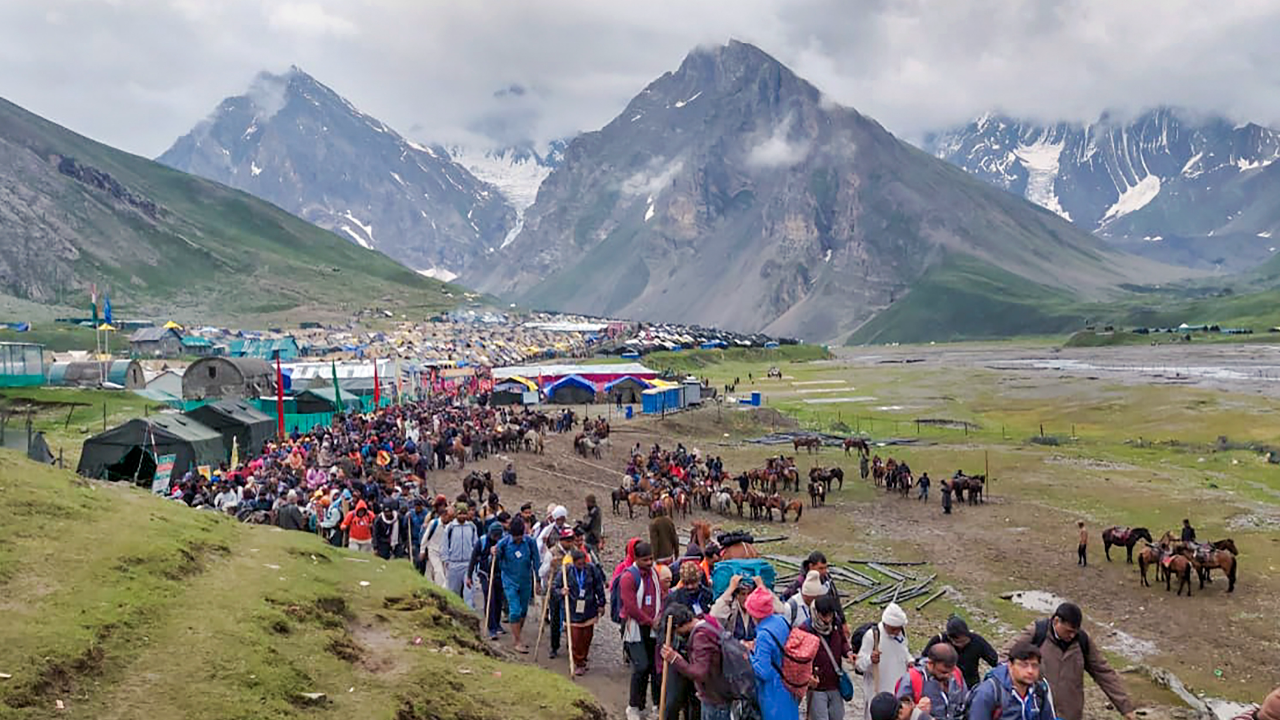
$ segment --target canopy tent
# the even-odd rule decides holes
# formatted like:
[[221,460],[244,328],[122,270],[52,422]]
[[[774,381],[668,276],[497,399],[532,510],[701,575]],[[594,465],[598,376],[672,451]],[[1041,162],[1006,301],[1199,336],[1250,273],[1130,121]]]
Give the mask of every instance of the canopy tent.
[[494,389],[495,392],[504,390],[522,393],[526,390],[531,391],[537,391],[538,387],[537,383],[523,376],[516,375],[505,379],[495,384]]
[[178,415],[160,415],[145,419],[134,419],[85,440],[77,471],[82,476],[109,480],[136,479],[139,484],[149,486],[155,474],[155,455],[176,455],[171,478],[181,478],[190,469],[199,465],[215,465],[226,459],[222,434],[187,417]]
[[644,391],[652,387],[647,381],[631,376],[627,376],[608,383],[604,386],[604,390],[607,394],[610,402],[621,402],[629,404],[640,403]]
[[595,400],[595,387],[589,380],[576,375],[569,375],[549,385],[546,390],[547,398],[549,402],[560,404],[589,404]]
[[240,459],[245,460],[258,456],[264,443],[274,437],[276,430],[276,422],[274,418],[260,411],[246,401],[232,400],[217,401],[188,411],[185,415],[221,434],[225,447],[225,456],[229,458],[234,442],[238,440]]

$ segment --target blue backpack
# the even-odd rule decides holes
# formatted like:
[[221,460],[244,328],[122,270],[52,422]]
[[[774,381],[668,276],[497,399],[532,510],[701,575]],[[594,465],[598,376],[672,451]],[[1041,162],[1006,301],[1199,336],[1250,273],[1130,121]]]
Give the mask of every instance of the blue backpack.
[[619,575],[614,579],[609,588],[609,611],[610,617],[613,622],[621,624],[623,621],[621,614],[623,605],[620,595],[620,582],[624,574],[632,574],[634,581],[638,584],[642,582],[642,577],[638,568],[633,565],[628,567],[625,573]]
[[772,565],[763,559],[735,559],[719,561],[712,570],[712,588],[713,598],[719,598],[727,588],[731,579],[735,575],[739,575],[745,578],[761,577],[768,588],[772,591],[776,578],[776,573]]

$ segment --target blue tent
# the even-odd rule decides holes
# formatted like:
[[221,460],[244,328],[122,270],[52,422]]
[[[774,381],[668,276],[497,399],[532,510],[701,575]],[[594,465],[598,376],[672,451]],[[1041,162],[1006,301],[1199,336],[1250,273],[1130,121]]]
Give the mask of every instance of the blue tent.
[[593,383],[578,375],[569,375],[547,386],[546,393],[548,401],[561,404],[586,404],[594,401],[596,389]]

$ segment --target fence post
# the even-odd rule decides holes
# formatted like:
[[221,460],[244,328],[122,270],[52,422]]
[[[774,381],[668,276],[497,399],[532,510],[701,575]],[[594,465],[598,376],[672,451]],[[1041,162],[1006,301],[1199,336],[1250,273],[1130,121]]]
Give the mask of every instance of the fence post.
[[1039,434],[1042,439],[1044,436],[1044,430],[1042,422],[1039,426]]
[[915,423],[916,427],[917,435],[919,435],[921,430],[920,423],[919,419],[916,419]]
[[103,432],[107,431],[107,406],[105,402],[103,404]]

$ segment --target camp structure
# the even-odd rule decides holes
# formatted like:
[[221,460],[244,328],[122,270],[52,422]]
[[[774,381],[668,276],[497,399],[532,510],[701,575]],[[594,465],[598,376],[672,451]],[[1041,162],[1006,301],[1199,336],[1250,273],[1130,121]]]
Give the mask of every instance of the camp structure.
[[237,400],[225,400],[207,404],[189,411],[184,415],[220,433],[223,439],[227,457],[229,458],[234,442],[238,441],[239,457],[242,461],[258,456],[264,443],[272,438],[276,432],[276,422],[274,418],[262,412],[245,401]]
[[658,384],[653,388],[642,392],[642,413],[647,414],[663,414],[680,410],[684,407],[683,399],[684,392],[681,386],[668,383]]
[[621,402],[627,404],[637,404],[642,402],[642,393],[651,387],[650,382],[631,376],[626,376],[605,384],[604,389],[611,403]]
[[193,362],[183,374],[182,391],[185,400],[217,399],[236,399],[253,398],[275,394],[275,369],[264,360],[254,358],[206,357]]
[[30,343],[4,342],[0,344],[0,387],[25,387],[42,385],[45,381],[44,346]]
[[549,402],[560,404],[588,404],[593,402],[595,398],[595,387],[589,380],[576,375],[569,375],[547,386],[546,393]]
[[175,358],[183,353],[183,337],[177,329],[166,327],[147,327],[136,330],[129,338],[131,352],[134,357],[165,358]]
[[140,485],[150,486],[156,472],[156,457],[175,455],[171,476],[175,480],[182,477],[189,469],[202,465],[216,466],[227,459],[222,435],[190,418],[179,415],[156,415],[146,419],[134,419],[85,440],[76,472],[82,476],[99,479],[136,481]]
[[515,376],[495,383],[489,398],[489,404],[496,406],[517,405],[525,403],[526,399],[533,398],[533,403],[536,403],[538,385],[532,381],[522,376]]
[[[135,360],[117,360],[105,363],[86,361],[54,363],[50,366],[48,384],[52,386],[88,388],[95,388],[107,385],[115,386],[130,390],[139,390],[146,386],[144,371],[142,365]],[[107,372],[105,383],[102,377],[102,371],[105,365]]]
[[[310,414],[317,413],[332,413],[337,411],[337,403],[333,386],[311,388],[295,394],[293,398],[298,413]],[[358,395],[342,392],[342,412],[352,412],[359,413],[364,411],[364,404]]]

